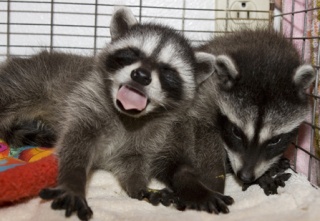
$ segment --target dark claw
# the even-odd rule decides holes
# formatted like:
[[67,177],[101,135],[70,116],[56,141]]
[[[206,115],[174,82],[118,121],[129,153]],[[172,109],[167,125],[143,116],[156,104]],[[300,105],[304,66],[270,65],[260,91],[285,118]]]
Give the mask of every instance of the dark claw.
[[210,213],[215,213],[217,214],[221,212],[224,213],[229,213],[228,205],[232,205],[234,201],[231,197],[215,192],[214,192],[201,185],[199,185],[200,190],[196,192],[194,196],[190,198],[190,193],[186,191],[185,195],[181,194],[178,196],[173,192],[168,189],[156,190],[149,189],[146,194],[144,190],[144,195],[152,205],[157,205],[160,203],[166,206],[168,206],[173,203],[178,210],[183,211],[186,209],[191,209],[201,211],[206,211]]
[[154,205],[158,205],[160,203],[165,206],[168,206],[175,202],[175,196],[173,192],[165,188],[165,189],[160,190],[156,190],[152,189],[144,190],[144,198],[148,199],[149,202]]
[[207,212],[212,213],[214,212],[216,214],[220,213],[219,212],[215,206],[210,202],[208,202],[207,205]]
[[242,187],[242,191],[246,191],[252,184],[250,184],[244,183]]
[[91,209],[87,204],[86,200],[83,198],[77,198],[76,201],[77,214],[79,218],[79,219],[84,220],[88,220],[92,217],[93,213]]
[[228,196],[224,196],[224,202],[228,205],[232,205],[234,203],[234,199],[232,197]]
[[65,209],[65,208],[70,205],[68,204],[67,203],[68,199],[66,197],[64,198],[59,197],[55,199],[54,199],[51,205],[51,208],[55,210]]
[[160,201],[164,206],[169,206],[174,203],[175,199],[174,201],[174,196],[173,192],[172,192],[167,189],[163,189],[162,192],[162,197]]
[[142,199],[147,198],[148,199],[150,195],[149,191],[147,190],[140,190],[140,191],[137,197],[138,200],[144,200]]
[[161,197],[162,197],[160,192],[153,192],[155,193],[151,193],[149,198],[149,202],[154,205],[158,205],[160,203],[161,199]]
[[74,208],[70,206],[66,208],[65,216],[68,217],[70,217],[74,211]]
[[88,205],[85,198],[83,197],[66,190],[57,188],[55,189],[45,189],[40,192],[40,197],[44,199],[53,199],[53,201],[51,205],[52,209],[59,210],[64,209],[66,210],[65,215],[67,217],[71,216],[73,212],[77,212],[77,214],[80,220],[88,220],[92,217],[93,213],[91,209]]
[[229,213],[228,205],[230,205],[234,203],[233,197],[232,199],[230,196],[226,196],[221,194],[220,193],[218,197],[216,197],[217,205],[218,210],[222,212],[223,213]]
[[190,200],[185,201],[180,198],[175,203],[178,210],[192,209],[202,211],[206,211],[210,213],[212,213],[219,214],[220,212],[225,213],[229,213],[228,205],[230,205],[234,202],[233,198],[224,195],[219,193],[208,191],[207,195],[200,199],[198,199],[194,201],[188,201]]
[[181,199],[177,199],[175,203],[176,205],[176,209],[180,211],[185,211],[187,207],[185,203],[184,205],[184,203],[179,200]]

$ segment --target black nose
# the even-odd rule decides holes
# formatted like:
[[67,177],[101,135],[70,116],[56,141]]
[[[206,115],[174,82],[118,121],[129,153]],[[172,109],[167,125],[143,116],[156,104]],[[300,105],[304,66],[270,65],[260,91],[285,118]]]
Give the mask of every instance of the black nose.
[[142,68],[138,68],[138,69],[133,70],[131,74],[131,78],[138,83],[145,86],[150,84],[152,79],[151,78],[151,73],[147,70]]
[[252,183],[255,179],[254,175],[250,172],[245,170],[242,170],[238,172],[237,175],[239,179],[245,183]]

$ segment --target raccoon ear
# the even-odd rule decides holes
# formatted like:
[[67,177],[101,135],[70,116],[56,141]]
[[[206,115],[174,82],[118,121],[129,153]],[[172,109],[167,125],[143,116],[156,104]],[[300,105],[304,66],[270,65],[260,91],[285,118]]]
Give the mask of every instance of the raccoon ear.
[[203,52],[197,52],[195,53],[196,63],[196,76],[195,74],[197,85],[199,85],[204,81],[210,77],[213,73],[214,72],[214,68],[215,56],[211,54]]
[[233,61],[228,56],[224,55],[220,55],[216,58],[215,65],[216,72],[218,76],[217,76],[220,82],[220,85],[225,89],[229,89],[233,86],[239,75],[239,74]]
[[310,87],[313,82],[315,79],[315,72],[312,66],[310,65],[304,64],[306,65],[302,65],[297,68],[293,77],[293,80],[296,85],[301,89],[304,90]]
[[138,23],[137,19],[136,19],[131,10],[125,7],[119,7],[121,8],[117,8],[113,15],[111,19],[110,28],[111,39],[113,40],[122,36],[134,25]]

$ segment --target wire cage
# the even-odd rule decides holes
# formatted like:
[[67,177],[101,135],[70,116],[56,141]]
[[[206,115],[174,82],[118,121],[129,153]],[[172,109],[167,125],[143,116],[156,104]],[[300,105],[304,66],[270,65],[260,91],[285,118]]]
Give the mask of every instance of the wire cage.
[[291,159],[293,170],[305,174],[314,186],[320,186],[320,140],[319,81],[318,77],[320,65],[319,42],[320,16],[320,0],[204,0],[200,1],[194,0],[125,0],[121,1],[113,0],[41,0],[37,1],[27,0],[0,0],[0,62],[11,56],[29,56],[44,49],[51,50],[59,50],[89,55],[94,55],[110,40],[109,25],[114,6],[119,4],[129,6],[140,22],[154,21],[166,24],[182,32],[195,44],[201,43],[213,35],[228,33],[233,31],[240,27],[268,26],[281,32],[295,44],[301,55],[301,59],[312,64],[317,72],[317,77],[312,89],[308,94],[312,102],[312,108],[309,116],[301,127],[299,135],[288,151],[288,155]]

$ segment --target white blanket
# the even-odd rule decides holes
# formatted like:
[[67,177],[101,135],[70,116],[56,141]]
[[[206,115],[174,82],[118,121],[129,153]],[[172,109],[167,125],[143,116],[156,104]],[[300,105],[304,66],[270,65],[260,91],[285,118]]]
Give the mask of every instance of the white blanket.
[[[249,221],[275,221],[279,220],[302,221],[312,220],[313,221],[320,221],[320,189],[313,188],[304,176],[297,174],[293,174],[291,178],[286,183],[286,187],[278,189],[279,195],[266,196],[261,188],[256,185],[250,187],[247,191],[243,192],[240,187],[230,174],[227,179],[226,193],[234,198],[235,202],[230,208],[230,213],[217,215],[204,212],[192,211],[177,211],[173,207],[153,206],[147,202],[130,199],[120,188],[117,182],[110,173],[103,171],[97,171],[93,175],[89,183],[88,194],[88,202],[94,212],[93,221],[114,221],[124,220],[128,221],[132,220],[143,221],[190,221],[199,220],[204,221],[208,220],[213,221],[219,220],[228,221],[234,220]],[[35,198],[24,203],[0,209],[0,221],[54,221],[67,220],[74,221],[78,220],[75,214],[69,218],[65,219],[63,211],[55,211],[50,208],[50,202],[43,201],[39,198]],[[162,187],[159,183],[153,182],[152,187]]]

